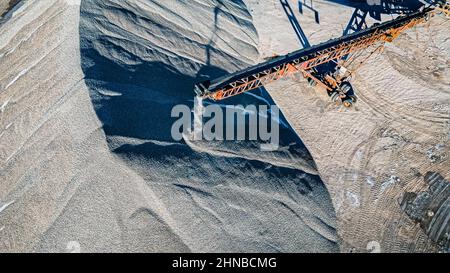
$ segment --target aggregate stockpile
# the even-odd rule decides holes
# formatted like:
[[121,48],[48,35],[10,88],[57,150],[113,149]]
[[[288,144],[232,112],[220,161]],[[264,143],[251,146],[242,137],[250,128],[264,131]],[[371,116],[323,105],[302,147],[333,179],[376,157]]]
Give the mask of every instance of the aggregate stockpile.
[[[240,1],[146,1],[142,0],[116,1],[62,1],[24,1],[0,27],[0,81],[0,252],[37,251],[105,251],[169,251],[334,252],[339,250],[334,212],[328,192],[318,175],[315,164],[302,142],[282,120],[283,150],[271,153],[260,153],[259,144],[250,142],[221,144],[193,143],[187,139],[176,143],[170,137],[170,112],[173,106],[181,103],[193,106],[192,85],[205,74],[222,75],[256,59],[258,37],[246,6]],[[249,96],[247,103],[268,99],[266,93],[257,98]]]
[[[284,150],[262,154],[257,143],[233,143],[173,142],[168,135],[170,108],[179,102],[193,105],[192,86],[209,76],[220,77],[277,55],[282,56],[299,48],[299,41],[279,1],[183,1],[152,0],[108,1],[71,1],[42,0],[19,2],[0,27],[0,130],[0,251],[295,251],[436,251],[442,225],[445,199],[438,191],[448,180],[448,156],[449,54],[448,23],[438,16],[426,24],[401,36],[379,56],[360,70],[353,82],[360,99],[351,111],[336,106],[300,79],[278,81],[264,91],[236,97],[230,104],[261,104],[275,100],[287,118],[281,120]],[[305,7],[303,17],[293,8],[311,45],[340,37],[355,9],[337,1],[318,1],[313,3],[320,16],[320,24],[316,23],[315,13]],[[427,195],[437,196],[434,203]]]

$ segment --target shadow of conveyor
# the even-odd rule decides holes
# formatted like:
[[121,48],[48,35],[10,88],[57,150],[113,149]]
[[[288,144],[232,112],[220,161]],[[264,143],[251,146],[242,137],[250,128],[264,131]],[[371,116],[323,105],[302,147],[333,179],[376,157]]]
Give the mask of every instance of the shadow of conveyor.
[[[200,46],[205,55],[198,58],[207,61],[203,65],[180,56],[184,65],[197,69],[190,75],[179,71],[175,66],[163,62],[144,60],[112,42],[107,37],[93,33],[97,28],[91,26],[98,23],[88,9],[97,3],[93,0],[83,0],[81,6],[80,43],[82,67],[95,111],[102,124],[110,150],[120,158],[150,185],[160,191],[165,203],[170,204],[179,211],[174,215],[186,229],[192,228],[192,218],[183,221],[185,215],[204,212],[200,209],[187,203],[180,204],[175,201],[197,194],[210,196],[205,206],[220,206],[212,208],[226,222],[232,209],[225,204],[238,198],[248,201],[249,210],[256,210],[263,205],[258,205],[259,200],[266,202],[264,206],[270,206],[273,210],[256,219],[261,227],[271,230],[272,220],[279,216],[277,211],[285,210],[285,205],[273,201],[275,196],[282,196],[310,207],[306,214],[314,219],[329,236],[324,236],[301,222],[294,219],[296,231],[287,231],[295,241],[300,239],[295,233],[309,236],[314,244],[323,251],[338,251],[337,240],[335,226],[335,214],[328,191],[318,175],[309,174],[300,169],[277,166],[257,159],[249,160],[240,155],[250,147],[237,142],[232,142],[235,156],[222,156],[206,151],[200,152],[192,148],[184,140],[176,141],[172,139],[171,128],[176,119],[171,117],[171,111],[174,106],[181,104],[194,107],[194,83],[224,75],[230,72],[212,65],[211,59],[224,55],[215,48],[216,31],[218,27],[219,13],[223,11],[220,0],[215,11],[215,27],[211,31],[211,39]],[[298,158],[315,164],[305,146],[282,116],[280,120],[280,146],[288,147],[289,153],[293,160]],[[220,107],[224,108],[234,105],[269,105],[274,103],[264,90],[255,90],[249,93],[220,102]],[[246,251],[281,251],[270,241],[285,240],[284,236],[278,236],[266,243],[248,241]],[[203,220],[205,228],[220,230],[221,226],[208,218]],[[128,60],[133,60],[132,65],[113,59],[117,56],[126,56]],[[251,193],[235,191],[240,187],[249,189]],[[295,245],[290,251],[304,249],[303,245]],[[106,57],[104,52],[114,52],[113,56]],[[146,48],[138,48],[139,52],[148,52]],[[197,236],[206,231],[196,229]],[[313,215],[315,210],[321,210],[320,215]],[[139,42],[127,41],[138,47]],[[245,218],[254,219],[250,212]],[[256,229],[260,227],[250,226],[246,229]],[[250,220],[242,225],[251,225]],[[91,6],[84,6],[88,1]],[[249,64],[241,63],[242,67]]]
[[282,5],[284,12],[285,10],[286,15],[290,22],[301,44],[303,48],[306,48],[311,46],[305,33],[299,23],[292,8],[291,7],[288,0],[280,0],[280,4]]
[[[194,105],[194,96],[193,87],[195,83],[225,75],[229,72],[210,64],[211,53],[216,55],[217,51],[214,47],[219,14],[222,10],[220,1],[214,11],[216,22],[210,40],[204,47],[206,64],[202,65],[195,76],[180,73],[176,68],[161,62],[149,62],[141,60],[136,56],[132,57],[139,60],[140,64],[131,66],[121,64],[103,56],[99,51],[95,49],[94,43],[98,43],[113,51],[122,52],[121,48],[104,38],[100,37],[94,42],[90,36],[83,37],[84,31],[80,31],[81,35],[81,54],[86,83],[90,87],[92,100],[98,116],[103,124],[103,128],[107,136],[116,136],[136,139],[168,142],[172,143],[171,128],[176,119],[171,117],[171,111],[174,106],[181,104],[188,105],[192,109]],[[310,157],[305,146],[289,125],[281,112],[280,117],[280,145],[290,147],[290,152],[303,157]],[[219,104],[223,109],[229,106],[240,105],[244,107],[250,105],[271,105],[275,104],[268,94],[264,89],[251,91],[247,94],[225,100]],[[81,26],[88,24],[87,19],[82,19]],[[247,128],[249,118],[245,120]],[[123,52],[124,55],[130,52]],[[207,101],[206,104],[213,103]]]
[[344,35],[350,34],[357,31],[367,28],[366,18],[369,16],[374,19],[378,21],[382,21],[382,15],[392,15],[407,14],[416,11],[424,5],[418,0],[327,0],[327,1],[346,6],[352,7],[355,9],[349,22],[349,23],[344,31]]

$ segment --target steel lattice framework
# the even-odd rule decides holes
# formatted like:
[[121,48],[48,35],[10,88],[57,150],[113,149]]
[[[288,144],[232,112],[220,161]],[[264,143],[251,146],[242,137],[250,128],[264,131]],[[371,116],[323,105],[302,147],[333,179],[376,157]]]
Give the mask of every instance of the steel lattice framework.
[[333,61],[337,60],[356,52],[367,49],[373,46],[380,46],[387,42],[391,42],[400,35],[404,31],[424,22],[434,15],[435,8],[428,8],[423,10],[406,16],[400,17],[389,22],[374,26],[360,33],[356,33],[333,40],[327,42],[307,50],[301,50],[278,58],[274,61],[270,61],[210,82],[206,82],[199,84],[195,87],[197,95],[215,100],[222,100],[263,86],[280,79],[298,72],[302,72],[304,76],[308,76],[317,81],[309,71],[318,66]]

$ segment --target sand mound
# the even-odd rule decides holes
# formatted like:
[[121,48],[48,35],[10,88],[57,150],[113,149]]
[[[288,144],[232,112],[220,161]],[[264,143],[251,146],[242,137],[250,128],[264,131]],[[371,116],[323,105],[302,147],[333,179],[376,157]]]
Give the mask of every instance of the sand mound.
[[[334,211],[327,191],[319,177],[315,175],[315,163],[301,142],[287,125],[284,129],[282,144],[287,147],[283,153],[257,153],[257,145],[248,144],[211,147],[203,145],[193,147],[184,142],[173,142],[167,130],[173,121],[170,117],[171,106],[181,103],[192,105],[192,83],[208,75],[216,76],[252,63],[258,58],[258,37],[246,6],[240,1],[92,1],[57,1],[27,1],[1,26],[0,53],[0,69],[7,72],[0,75],[0,182],[0,251],[322,251],[337,251]],[[238,101],[245,105],[268,99],[265,93],[256,93]],[[279,158],[284,163],[277,166],[267,163]]]

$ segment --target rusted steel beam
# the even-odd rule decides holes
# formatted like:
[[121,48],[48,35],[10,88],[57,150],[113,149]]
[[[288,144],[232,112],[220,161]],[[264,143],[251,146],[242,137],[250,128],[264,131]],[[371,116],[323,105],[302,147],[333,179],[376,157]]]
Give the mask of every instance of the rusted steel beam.
[[[306,51],[305,55],[297,58],[292,58],[291,56],[301,55],[302,51],[297,52],[281,57],[281,60],[285,59],[287,61],[271,61],[243,71],[242,73],[235,73],[223,79],[218,80],[212,88],[209,81],[196,85],[196,91],[199,96],[216,100],[220,100],[241,94],[268,84],[298,72],[302,72],[305,75],[311,75],[310,71],[320,65],[337,60],[356,52],[361,51],[376,45],[380,46],[387,42],[391,42],[403,32],[427,20],[427,18],[433,14],[434,9],[427,9],[423,11],[415,13],[405,17],[400,17],[389,22],[375,26],[365,31],[360,34],[356,33],[336,39],[312,48],[313,49],[317,48],[317,51]],[[253,74],[247,71],[255,71]]]

